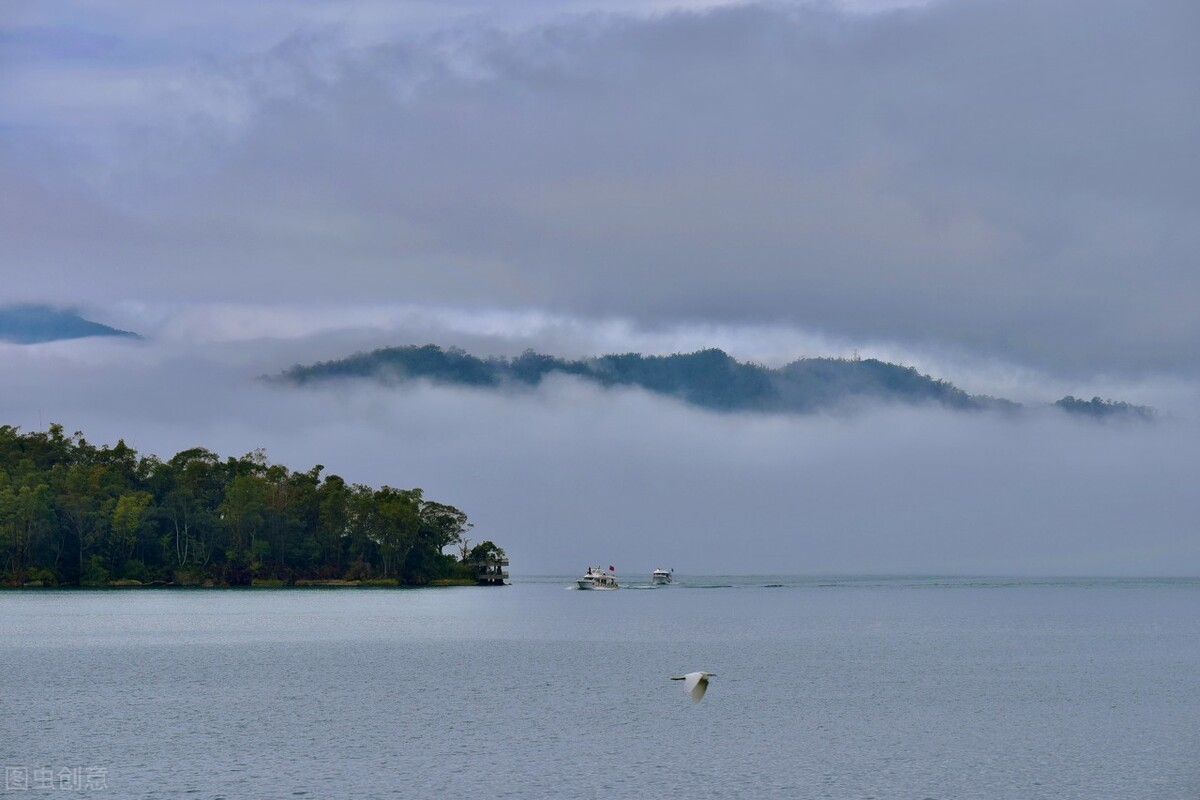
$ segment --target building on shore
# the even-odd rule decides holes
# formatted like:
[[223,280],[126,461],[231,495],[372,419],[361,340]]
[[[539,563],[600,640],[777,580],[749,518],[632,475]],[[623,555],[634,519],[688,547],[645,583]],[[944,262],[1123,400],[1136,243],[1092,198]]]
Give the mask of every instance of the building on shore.
[[510,563],[506,555],[502,552],[492,552],[482,557],[475,559],[476,581],[479,585],[505,585],[509,575],[507,568]]

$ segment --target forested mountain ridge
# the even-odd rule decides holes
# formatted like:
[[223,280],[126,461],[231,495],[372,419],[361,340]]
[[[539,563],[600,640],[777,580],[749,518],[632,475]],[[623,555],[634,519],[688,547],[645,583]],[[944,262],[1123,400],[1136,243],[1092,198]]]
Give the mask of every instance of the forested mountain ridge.
[[20,344],[30,344],[98,336],[110,336],[140,338],[136,333],[121,330],[85,319],[76,312],[57,309],[43,305],[28,304],[0,307],[0,339]]
[[[113,582],[140,583],[243,585],[264,581],[288,584],[301,580],[373,581],[412,584],[471,577],[470,563],[480,554],[468,549],[464,534],[472,527],[462,510],[424,498],[422,490],[349,484],[337,475],[324,475],[321,464],[301,473],[268,462],[261,451],[226,460],[201,447],[185,450],[164,462],[153,456],[141,457],[121,440],[114,446],[95,447],[79,433],[66,437],[60,424],[45,432],[23,433],[10,426],[0,426],[0,585],[108,585]],[[441,551],[454,545],[461,551],[461,560]]]
[[[579,360],[566,360],[528,350],[517,358],[479,358],[457,348],[443,348],[431,345],[390,347],[306,366],[296,365],[272,379],[295,385],[360,377],[388,382],[419,380],[478,388],[498,388],[508,385],[534,387],[551,375],[570,375],[605,387],[632,386],[675,398],[708,410],[789,413],[808,413],[866,402],[917,404],[931,403],[959,410],[997,409],[1015,411],[1022,406],[1010,400],[970,394],[950,383],[919,373],[916,369],[874,359],[802,358],[778,369],[737,361],[718,348],[665,356],[631,353],[606,355]],[[1069,397],[1054,404],[1063,411],[1098,416],[1121,414],[1149,417],[1152,411],[1144,407],[1098,400],[1086,404]]]

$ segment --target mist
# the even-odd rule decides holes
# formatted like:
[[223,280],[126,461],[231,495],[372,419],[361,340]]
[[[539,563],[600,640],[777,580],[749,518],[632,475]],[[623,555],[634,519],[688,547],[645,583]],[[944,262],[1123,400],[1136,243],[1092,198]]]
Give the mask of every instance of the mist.
[[713,414],[639,391],[601,389],[563,378],[523,392],[470,391],[422,384],[388,387],[364,381],[297,390],[258,380],[291,351],[281,343],[239,341],[221,346],[81,340],[50,345],[0,347],[0,370],[13,377],[0,388],[0,418],[29,432],[57,422],[100,445],[123,439],[141,454],[163,457],[200,445],[228,458],[262,448],[270,461],[303,471],[317,464],[353,483],[424,489],[427,497],[460,507],[475,524],[471,540],[492,539],[508,550],[515,574],[567,574],[599,561],[635,576],[661,565],[688,574],[823,574],[1186,575],[1200,570],[1200,546],[1193,532],[1200,505],[1193,488],[1200,473],[1196,417],[1185,409],[1149,424],[1079,420],[1046,408],[1017,416],[923,408],[878,407],[812,416]]
[[[8,302],[79,308],[91,319],[145,336],[141,342],[81,341],[0,348],[0,423],[38,431],[53,423],[164,458],[195,445],[234,457],[262,447],[273,462],[373,485],[416,486],[471,515],[474,538],[501,542],[519,573],[568,573],[600,561],[627,570],[1053,574],[1195,574],[1200,388],[1199,160],[1198,5],[1182,0],[981,0],[716,3],[705,0],[530,0],[505,4],[214,3],[188,6],[54,0],[7,9],[0,22],[0,263]],[[617,352],[665,354],[717,347],[738,359],[777,367],[804,356],[871,357],[912,367],[968,391],[1023,402],[1029,411],[1015,417],[881,406],[804,416],[712,415],[665,398],[556,380],[529,392],[470,392],[423,384],[389,388],[365,382],[290,390],[258,380],[290,367],[381,347],[425,343],[508,357],[530,348],[568,359]],[[1152,425],[1076,420],[1043,406],[1069,394],[1154,407]]]
[[0,90],[8,146],[0,154],[0,204],[11,223],[0,231],[16,298],[38,302],[210,304],[245,302],[295,309],[320,301],[353,305],[387,303],[633,320],[642,325],[782,325],[849,342],[894,342],[1083,378],[1112,373],[1127,376],[1194,375],[1197,369],[1197,176],[1193,145],[1200,131],[1194,3],[957,0],[926,4],[835,4],[579,3],[559,14],[536,2],[490,18],[469,4],[428,15],[361,9],[338,27],[334,8],[317,2],[298,11],[257,2],[218,36],[212,11],[142,13],[120,5],[88,36],[51,10],[14,17],[12,62]]

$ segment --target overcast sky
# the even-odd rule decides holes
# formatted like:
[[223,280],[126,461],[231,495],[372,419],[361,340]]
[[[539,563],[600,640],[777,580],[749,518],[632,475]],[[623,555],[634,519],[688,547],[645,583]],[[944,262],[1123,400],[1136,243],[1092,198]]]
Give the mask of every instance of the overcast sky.
[[[170,3],[11,0],[0,7],[0,300],[81,307],[90,318],[147,334],[147,341],[0,345],[0,422],[37,430],[52,422],[164,456],[196,444],[233,456],[264,446],[272,460],[302,470],[317,462],[353,481],[425,488],[430,497],[459,506],[512,553],[516,572],[571,572],[598,561],[699,572],[827,572],[1198,573],[1200,380],[1200,157],[1200,6],[1190,0],[969,0],[760,3],[517,0],[507,4],[253,1]],[[1039,404],[1069,393],[1153,404],[1161,413],[1155,425],[1089,424],[1042,412],[1020,420],[890,408],[811,418],[715,416],[649,396],[557,383],[526,395],[475,394],[421,386],[398,392],[363,386],[288,392],[256,384],[255,375],[376,346],[429,342],[497,355],[532,347],[568,357],[627,350],[669,353],[714,346],[762,363],[858,352],[915,366],[967,389]]]

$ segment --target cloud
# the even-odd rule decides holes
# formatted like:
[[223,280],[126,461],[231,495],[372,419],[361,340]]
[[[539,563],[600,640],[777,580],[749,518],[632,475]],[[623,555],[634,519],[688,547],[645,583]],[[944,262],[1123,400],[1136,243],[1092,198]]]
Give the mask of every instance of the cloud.
[[1196,574],[1200,561],[1193,525],[1200,507],[1192,488],[1198,473],[1196,415],[1176,416],[1151,425],[1095,424],[1052,412],[1024,417],[887,408],[811,418],[709,414],[639,391],[604,391],[569,380],[552,380],[535,392],[474,392],[419,385],[397,391],[365,383],[291,391],[253,380],[280,357],[268,342],[192,344],[87,340],[30,347],[0,346],[0,368],[13,377],[0,388],[0,419],[32,431],[56,421],[100,444],[123,438],[140,452],[165,458],[196,445],[233,457],[264,447],[270,460],[303,471],[318,463],[352,482],[423,488],[429,497],[461,507],[476,522],[475,539],[493,538],[509,550],[518,574],[565,574],[603,558],[631,577],[663,564],[689,574],[766,573]]
[[[1197,351],[1199,134],[1197,6],[1187,1],[951,0],[922,4],[525,3],[490,6],[287,3],[182,5],[27,3],[0,27],[0,237],[8,300],[80,305],[97,321],[150,335],[143,343],[83,342],[0,349],[0,422],[38,430],[52,422],[164,456],[198,444],[232,456],[263,446],[273,460],[301,470],[317,462],[355,482],[416,486],[469,512],[480,535],[505,543],[519,572],[571,572],[601,557],[631,571],[664,564],[685,571],[1195,573]],[[894,408],[802,420],[708,415],[638,392],[605,392],[563,381],[517,398],[421,386],[397,393],[368,385],[285,393],[254,380],[290,365],[380,346],[431,342],[506,356],[530,347],[568,357],[627,350],[669,353],[718,346],[737,357],[776,365],[804,355],[870,355],[911,365],[970,390],[1028,401],[1100,395],[1167,411],[1155,426],[1091,425],[1050,413],[1021,421]]]
[[464,309],[459,307],[412,304],[347,304],[167,303],[129,302],[89,309],[85,317],[156,339],[164,347],[176,349],[215,348],[223,352],[238,353],[261,365],[261,373],[274,374],[289,366],[343,358],[354,353],[395,346],[428,344],[461,348],[481,356],[514,357],[529,349],[570,359],[625,352],[668,355],[718,347],[740,361],[778,368],[805,357],[864,357],[914,367],[920,373],[951,382],[971,394],[1003,397],[1034,406],[1069,395],[1086,398],[1097,396],[1150,406],[1165,414],[1188,413],[1200,395],[1200,384],[1188,377],[1132,377],[1120,374],[1062,375],[999,359],[982,359],[964,347],[944,346],[921,347],[886,341],[859,341],[819,334],[785,323],[643,322],[627,317],[580,317],[534,309]]
[[69,284],[80,299],[279,304],[393,302],[477,310],[530,309],[579,318],[628,318],[643,324],[785,325],[846,341],[900,342],[911,348],[950,349],[1073,375],[1195,373],[1196,348],[1197,161],[1190,156],[1200,116],[1191,81],[1199,65],[1188,38],[1197,14],[1189,3],[961,2],[869,14],[848,13],[833,6],[741,6],[650,14],[612,13],[543,19],[512,27],[462,17],[406,35],[395,32],[366,41],[314,27],[192,65],[185,78],[161,83],[150,111],[114,114],[112,138],[67,153],[94,178],[86,191],[52,170],[37,177],[25,163],[7,163],[9,205],[28,198],[23,227],[2,240],[29,270],[23,299],[43,299]]

